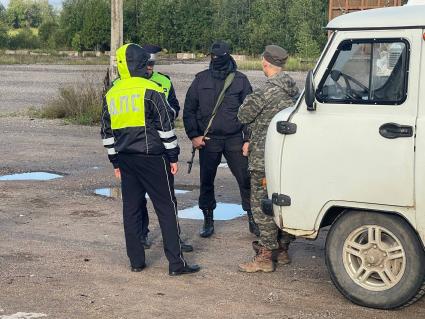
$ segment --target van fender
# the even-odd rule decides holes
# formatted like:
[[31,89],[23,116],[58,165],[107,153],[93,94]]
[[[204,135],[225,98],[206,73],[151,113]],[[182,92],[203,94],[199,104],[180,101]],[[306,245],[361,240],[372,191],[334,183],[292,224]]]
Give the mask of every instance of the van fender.
[[[371,203],[344,201],[337,201],[328,201],[322,208],[317,216],[315,224],[315,230],[319,232],[319,229],[332,223],[338,216],[348,210],[364,210],[374,212],[379,212],[389,214],[394,214],[399,216],[406,220],[411,226],[413,230],[417,232],[419,238],[424,246],[425,248],[425,233],[419,233],[418,230],[416,220],[416,207],[393,206]],[[333,212],[335,216],[330,216]]]

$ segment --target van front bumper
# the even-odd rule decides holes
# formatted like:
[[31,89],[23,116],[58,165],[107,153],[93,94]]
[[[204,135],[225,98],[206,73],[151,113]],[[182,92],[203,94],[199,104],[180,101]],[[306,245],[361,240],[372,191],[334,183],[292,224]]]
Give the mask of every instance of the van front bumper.
[[261,202],[261,206],[262,212],[266,215],[273,217],[274,217],[273,203],[272,199],[262,199]]

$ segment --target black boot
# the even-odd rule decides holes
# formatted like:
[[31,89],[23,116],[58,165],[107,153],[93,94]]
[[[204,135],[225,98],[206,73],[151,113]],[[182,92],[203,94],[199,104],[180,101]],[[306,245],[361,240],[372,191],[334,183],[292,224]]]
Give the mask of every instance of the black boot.
[[201,237],[206,238],[210,237],[214,232],[214,225],[213,214],[213,210],[209,209],[205,209],[207,210],[203,210],[204,218],[204,224],[200,234]]
[[193,250],[193,246],[184,242],[184,241],[180,239],[180,244],[182,252],[192,252]]
[[253,217],[252,211],[247,211],[247,213],[249,224],[249,231],[257,237],[261,236],[260,235],[260,231],[258,226],[255,221]]
[[146,235],[142,237],[141,241],[142,245],[143,243],[144,249],[150,249],[152,244],[152,241],[148,238],[148,234],[146,234]]

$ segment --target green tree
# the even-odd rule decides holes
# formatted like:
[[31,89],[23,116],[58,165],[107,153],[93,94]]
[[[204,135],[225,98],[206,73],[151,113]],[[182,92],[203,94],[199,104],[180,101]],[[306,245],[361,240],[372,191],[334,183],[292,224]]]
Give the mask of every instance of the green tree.
[[109,0],[86,0],[86,3],[84,7],[83,17],[83,23],[81,33],[81,40],[84,47],[90,49],[96,49],[96,50],[109,48],[110,44],[110,15],[111,9]]
[[15,28],[19,28],[25,26],[25,14],[26,10],[28,7],[28,1],[24,0],[10,0],[7,10],[7,17],[8,23],[11,27]]
[[43,45],[44,46],[49,48],[50,49],[55,49],[56,47],[56,34],[58,30],[58,25],[56,22],[52,21],[47,21],[42,24],[39,28],[38,35],[40,40]]
[[63,41],[67,47],[71,47],[73,38],[74,38],[75,34],[81,32],[83,25],[83,16],[85,0],[65,0],[63,3],[62,10],[59,19],[60,32],[63,36]]
[[7,23],[6,12],[6,10],[4,6],[0,3],[0,22],[5,23]]
[[73,49],[74,50],[80,52],[82,51],[82,48],[81,37],[79,33],[76,33],[72,39],[72,41],[71,45]]
[[302,57],[309,58],[316,57],[326,42],[327,34],[323,28],[327,22],[327,5],[326,1],[317,2],[316,0],[292,0],[292,4],[289,10],[289,17],[288,21],[292,30],[291,34],[292,38],[290,50],[293,53],[297,53]]
[[48,4],[48,0],[10,0],[7,10],[7,17],[8,23],[12,28],[33,27],[37,28],[42,22],[49,19],[53,21],[54,17],[53,7]]
[[304,58],[314,58],[318,57],[320,53],[320,49],[318,44],[313,38],[311,33],[310,28],[307,22],[303,21],[299,26],[297,32],[296,31],[297,36],[296,43],[296,51],[298,55]]
[[138,43],[140,39],[139,34],[140,24],[141,6],[144,1],[140,0],[125,0],[124,3],[124,34],[126,43],[132,42],[133,43]]
[[2,21],[0,19],[0,48],[7,48],[8,46],[9,39],[8,34],[8,28],[6,24]]
[[41,7],[36,3],[31,3],[25,10],[24,14],[26,25],[30,27],[36,28],[41,24],[42,20],[42,14]]
[[[273,43],[283,46],[292,54],[307,55],[316,55],[326,41],[327,35],[323,28],[327,22],[327,0],[124,0],[124,42],[129,42],[158,44],[172,52],[183,51],[195,51],[206,52],[214,39],[223,39],[231,44],[235,53],[260,54],[263,50],[265,45]],[[56,34],[61,34],[64,45],[70,47],[76,34],[79,34],[79,44],[85,49],[104,48],[109,47],[110,35],[110,0],[65,0],[59,19],[59,28]]]
[[68,47],[71,47],[77,34],[82,48],[89,49],[108,49],[110,45],[110,0],[64,0],[63,7],[59,20],[60,30],[59,32],[65,36],[64,41]]

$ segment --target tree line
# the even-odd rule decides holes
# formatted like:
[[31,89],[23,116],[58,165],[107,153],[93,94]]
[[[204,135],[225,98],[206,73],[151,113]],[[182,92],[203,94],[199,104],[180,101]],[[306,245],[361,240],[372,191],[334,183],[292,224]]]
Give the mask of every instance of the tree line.
[[[273,43],[283,46],[292,54],[307,58],[316,57],[327,40],[327,33],[323,28],[327,22],[328,0],[124,0],[124,32],[125,42],[146,43],[158,44],[170,52],[206,52],[214,39],[226,40],[231,44],[234,52],[244,54],[256,54],[261,53],[265,45]],[[65,0],[61,10],[56,10],[45,0],[11,0],[5,9],[0,3],[0,46],[11,48],[28,48],[90,50],[109,50],[110,36],[110,0]]]

